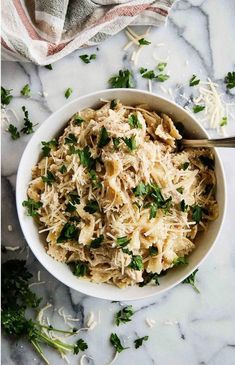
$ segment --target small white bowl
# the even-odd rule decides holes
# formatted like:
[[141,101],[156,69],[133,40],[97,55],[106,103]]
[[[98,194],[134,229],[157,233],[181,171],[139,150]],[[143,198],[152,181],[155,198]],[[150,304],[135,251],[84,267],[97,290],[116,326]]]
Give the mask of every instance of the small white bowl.
[[48,118],[34,134],[25,149],[18,169],[16,189],[16,197],[18,214],[21,227],[28,244],[36,257],[45,268],[54,276],[64,284],[76,290],[92,296],[110,300],[124,301],[142,299],[159,294],[173,287],[179,283],[190,274],[201,264],[213,247],[221,229],[223,223],[226,204],[226,193],[224,173],[221,161],[218,153],[215,149],[215,170],[218,182],[217,187],[217,199],[219,206],[219,215],[218,219],[210,223],[207,231],[200,235],[197,240],[197,245],[194,251],[190,254],[188,265],[169,270],[166,276],[160,278],[160,286],[145,286],[141,288],[137,286],[120,289],[112,285],[106,284],[97,284],[74,276],[67,265],[56,261],[47,254],[43,245],[43,236],[38,234],[38,228],[32,217],[27,216],[25,209],[22,205],[22,202],[27,199],[27,189],[29,181],[31,181],[31,169],[38,161],[41,150],[41,141],[48,141],[59,134],[63,129],[72,115],[78,111],[88,107],[95,108],[102,104],[99,99],[110,100],[116,98],[120,99],[125,105],[133,105],[146,103],[153,109],[166,113],[171,116],[174,122],[178,121],[182,122],[192,138],[201,138],[208,137],[206,131],[202,128],[194,117],[178,105],[173,102],[150,93],[139,90],[125,89],[110,89],[102,91],[95,92],[77,99],[67,104]]

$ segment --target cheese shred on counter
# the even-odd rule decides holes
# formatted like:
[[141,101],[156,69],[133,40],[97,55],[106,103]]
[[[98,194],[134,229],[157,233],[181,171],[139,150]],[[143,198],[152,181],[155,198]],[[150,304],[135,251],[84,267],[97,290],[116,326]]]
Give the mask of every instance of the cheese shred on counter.
[[195,239],[199,231],[205,230],[209,222],[217,218],[218,210],[215,194],[216,180],[214,170],[214,157],[210,149],[186,149],[179,152],[175,143],[182,138],[176,126],[168,115],[155,112],[143,105],[135,107],[122,105],[118,100],[112,100],[96,110],[89,108],[82,110],[73,116],[59,138],[43,144],[43,156],[32,171],[32,179],[28,188],[28,198],[38,203],[37,218],[40,232],[46,236],[45,248],[50,256],[59,261],[70,265],[75,275],[85,277],[97,283],[111,283],[121,288],[136,284],[140,286],[157,283],[157,276],[170,268],[186,262],[186,257],[197,246]]

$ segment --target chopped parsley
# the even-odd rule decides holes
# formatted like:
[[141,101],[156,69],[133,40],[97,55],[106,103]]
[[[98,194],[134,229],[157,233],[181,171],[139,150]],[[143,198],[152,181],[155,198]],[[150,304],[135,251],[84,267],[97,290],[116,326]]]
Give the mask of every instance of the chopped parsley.
[[71,95],[73,91],[72,88],[69,87],[69,89],[68,87],[64,94],[65,98],[68,99]]
[[94,170],[90,170],[89,173],[90,176],[92,181],[92,187],[95,189],[101,188],[102,186],[101,182],[97,180],[99,179],[98,178],[95,171]]
[[133,88],[134,86],[133,78],[132,74],[133,73],[128,70],[119,70],[119,71],[118,75],[116,75],[110,78],[109,81],[110,84],[112,88]]
[[150,246],[149,249],[149,254],[150,256],[154,256],[158,254],[158,248],[153,246]]
[[144,266],[143,267],[142,257],[139,255],[133,255],[132,257],[131,264],[130,262],[129,267],[135,270],[140,271],[142,270]]
[[135,347],[136,349],[142,346],[143,345],[143,341],[147,341],[149,337],[150,336],[144,336],[144,337],[136,339],[135,341],[134,339]]
[[24,97],[25,96],[30,97],[31,95],[31,90],[29,86],[29,84],[27,84],[22,88],[21,93]]
[[96,54],[90,54],[92,55],[84,54],[82,55],[79,56],[79,58],[86,64],[88,64],[92,61],[90,60],[95,60],[96,58]]
[[193,112],[196,113],[200,112],[205,109],[205,106],[201,105],[194,105],[193,108]]
[[193,221],[196,221],[194,222],[199,223],[201,221],[202,217],[202,208],[198,205],[194,205],[192,208],[192,215]]
[[197,269],[185,279],[183,281],[184,284],[189,284],[199,293],[200,293],[199,289],[196,287],[195,282],[195,277],[198,271],[198,269]]
[[41,142],[43,146],[42,149],[43,156],[44,156],[48,157],[50,154],[51,150],[57,147],[58,146],[58,142],[54,139],[52,140],[47,142],[43,141]]
[[73,119],[75,120],[73,121],[75,125],[80,126],[84,121],[84,120],[81,116],[77,116]]
[[115,149],[118,149],[119,145],[120,145],[121,139],[118,137],[115,138],[114,136],[113,140],[113,144]]
[[155,218],[156,216],[157,211],[158,207],[156,203],[151,203],[150,208],[150,217],[149,219]]
[[138,43],[141,45],[147,45],[151,44],[151,42],[143,38],[142,38],[138,40]]
[[42,208],[42,203],[29,198],[29,199],[22,202],[22,205],[27,208],[27,214],[30,216],[34,217],[38,216],[38,210],[41,206]]
[[183,194],[184,188],[182,187],[180,187],[176,189],[180,194]]
[[200,157],[199,155],[199,160],[201,161],[204,166],[208,167],[208,169],[214,170],[215,163],[214,159],[210,158],[207,156],[201,155]]
[[157,69],[161,72],[164,70],[167,65],[167,63],[166,62],[162,62],[157,65]]
[[5,89],[5,88],[1,86],[1,104],[4,105],[9,105],[13,97],[11,94],[12,89]]
[[65,165],[64,164],[60,167],[59,171],[63,174],[67,172],[67,169]]
[[51,186],[54,181],[55,183],[56,179],[54,175],[51,171],[48,171],[46,176],[42,176],[42,179],[44,183],[46,183]]
[[128,121],[129,125],[133,128],[137,128],[141,129],[142,127],[142,125],[138,119],[137,115],[133,114],[132,114],[128,117]]
[[80,261],[79,262],[75,262],[77,263],[73,266],[73,273],[75,276],[82,277],[86,275],[88,271],[88,267],[87,263]]
[[88,347],[87,343],[82,339],[79,339],[76,343],[74,347],[74,354],[78,354],[80,350],[81,351],[85,351]]
[[95,200],[88,200],[88,201],[85,207],[84,208],[85,211],[91,214],[93,214],[98,211],[99,211],[99,206],[97,201]]
[[198,79],[196,75],[193,74],[193,75],[189,82],[189,86],[195,86],[199,84],[200,83],[200,79]]
[[224,81],[226,85],[227,88],[230,89],[234,88],[235,86],[235,73],[234,71],[232,72],[228,72],[224,79]]
[[72,212],[76,211],[76,207],[75,205],[80,203],[80,198],[76,191],[69,193],[70,201],[67,206],[66,209],[67,212]]
[[173,264],[175,266],[188,265],[188,262],[186,257],[176,257],[178,258],[174,259]]
[[184,171],[187,170],[190,164],[189,162],[184,162],[181,166],[181,167]]
[[109,136],[108,135],[107,129],[104,127],[102,127],[100,132],[98,146],[100,148],[102,148],[107,145],[110,141],[111,140]]
[[123,247],[127,245],[130,241],[130,239],[126,236],[122,236],[124,237],[118,237],[117,240],[117,245]]
[[157,273],[151,273],[153,272],[148,273],[145,271],[144,270],[142,277],[143,275],[143,281],[139,283],[139,287],[142,287],[148,284],[153,280],[156,285],[160,285],[158,280],[159,276]]
[[20,134],[17,128],[17,127],[12,124],[10,124],[7,130],[7,133],[8,131],[11,135],[11,138],[14,140],[18,139],[19,137],[20,139]]
[[49,70],[53,70],[53,68],[51,64],[47,64],[49,65],[45,65],[44,67]]
[[141,196],[145,195],[149,193],[149,187],[148,183],[146,186],[145,184],[141,182],[141,183],[138,184],[133,190],[135,196]]
[[67,137],[65,137],[65,144],[75,144],[77,141],[77,139],[73,133],[69,133]]
[[78,229],[74,224],[66,223],[63,227],[58,238],[57,239],[57,243],[64,243],[64,242],[72,239],[77,240],[78,238],[79,233]]
[[110,107],[113,111],[116,107],[117,105],[117,99],[113,99],[113,101],[112,99],[110,103]]
[[125,143],[130,151],[133,151],[137,149],[136,138],[135,140],[135,135],[131,136],[131,138],[123,138],[124,143]]
[[163,82],[169,79],[170,76],[166,74],[159,74],[155,76],[155,79],[158,81]]
[[227,117],[223,117],[220,122],[220,126],[222,127],[228,124],[226,123],[228,122],[227,119]]
[[112,333],[110,336],[110,342],[118,353],[122,352],[123,350],[127,349],[127,347],[123,347],[119,338],[116,333]]
[[121,309],[120,311],[116,313],[115,318],[115,323],[118,327],[121,324],[123,324],[131,321],[131,317],[135,314],[134,313],[133,309],[132,304]]
[[95,239],[91,241],[90,246],[90,248],[95,249],[100,247],[102,242],[104,241],[104,237],[105,236],[101,235]]
[[22,133],[27,134],[27,135],[32,133],[34,132],[33,127],[34,127],[38,124],[32,125],[34,124],[30,121],[29,116],[29,114],[24,105],[22,108],[22,110],[24,114],[24,126],[21,130]]
[[156,76],[154,71],[152,70],[148,70],[145,68],[141,67],[140,70],[140,72],[143,78],[149,79],[151,80],[155,78]]
[[91,169],[93,168],[95,164],[95,160],[91,157],[91,152],[90,154],[89,147],[87,146],[82,150],[78,150],[74,152],[79,154],[80,161],[83,166],[89,168],[87,169]]
[[180,208],[182,212],[186,212],[188,208],[188,205],[185,204],[185,200],[183,199],[180,203]]

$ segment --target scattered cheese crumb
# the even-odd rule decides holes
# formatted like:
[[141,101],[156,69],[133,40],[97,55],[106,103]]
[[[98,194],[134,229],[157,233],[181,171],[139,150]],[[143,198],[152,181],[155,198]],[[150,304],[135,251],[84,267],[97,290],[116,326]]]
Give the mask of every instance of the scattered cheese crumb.
[[37,278],[39,283],[41,280],[40,281],[41,275],[40,269],[37,274]]
[[92,360],[93,362],[94,359],[92,357],[85,354],[83,355],[82,356],[79,363],[81,365],[86,365],[84,362],[85,359],[87,358]]
[[131,59],[131,60],[136,66],[138,63],[138,59],[141,52],[144,48],[145,46],[139,44],[139,40],[146,37],[148,35],[151,28],[150,26],[145,33],[140,35],[139,35],[133,31],[130,27],[127,27],[125,31],[125,33],[129,39],[129,42],[124,46],[123,50],[127,51],[126,50],[133,45],[134,45],[138,48],[132,52]]
[[146,318],[145,321],[147,325],[151,328],[155,326],[154,325],[156,324],[156,321],[153,319]]
[[12,225],[8,225],[8,231],[11,232],[13,230]]
[[178,324],[178,321],[174,321],[168,320],[164,322],[163,323],[163,324],[168,325],[173,325]]
[[93,330],[97,325],[98,324],[96,320],[95,319],[94,313],[92,312],[90,312],[88,316],[87,323],[87,328],[88,326],[89,330]]
[[29,288],[33,286],[38,285],[44,284],[47,282],[43,281],[39,281],[41,282],[34,282],[30,284],[29,283]]
[[5,249],[9,251],[15,251],[21,248],[20,247],[20,246],[5,246]]

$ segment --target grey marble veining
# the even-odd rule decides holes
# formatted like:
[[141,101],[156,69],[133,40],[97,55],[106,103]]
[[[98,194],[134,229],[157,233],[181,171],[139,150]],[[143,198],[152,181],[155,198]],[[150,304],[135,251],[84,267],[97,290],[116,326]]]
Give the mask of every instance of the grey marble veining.
[[[20,158],[30,136],[23,137],[16,141],[12,141],[3,126],[2,141],[2,245],[7,246],[21,246],[18,251],[2,253],[2,261],[15,257],[27,258],[28,267],[34,275],[33,281],[37,281],[37,272],[41,272],[41,280],[47,284],[34,286],[34,290],[43,298],[42,304],[51,303],[54,308],[47,311],[50,321],[61,327],[64,323],[55,309],[63,307],[65,312],[81,320],[75,324],[80,328],[85,326],[91,310],[100,322],[92,331],[83,331],[79,336],[88,342],[89,347],[86,353],[94,359],[86,362],[90,365],[107,365],[113,357],[113,350],[109,344],[110,332],[116,332],[130,348],[119,355],[116,365],[233,365],[235,361],[235,240],[233,231],[235,212],[235,170],[234,165],[235,151],[221,149],[221,155],[227,179],[228,197],[228,207],[224,226],[219,240],[214,250],[200,268],[197,279],[197,284],[201,292],[200,296],[188,285],[180,285],[168,292],[154,298],[131,303],[136,311],[131,323],[115,328],[113,321],[114,314],[121,308],[121,304],[92,298],[65,287],[45,270],[28,250],[18,222],[15,204],[15,187],[16,173]],[[53,71],[27,63],[2,62],[2,85],[13,90],[14,98],[11,105],[21,121],[23,117],[20,106],[25,105],[29,112],[32,120],[40,125],[49,115],[68,102],[64,97],[64,91],[70,86],[74,91],[69,100],[96,90],[108,88],[108,78],[124,67],[133,69],[137,88],[148,89],[148,82],[140,77],[138,70],[139,66],[154,67],[157,59],[168,59],[167,71],[171,78],[163,85],[172,90],[172,96],[165,93],[158,83],[153,84],[153,92],[173,99],[184,107],[188,102],[182,97],[182,93],[190,100],[195,94],[196,90],[188,87],[188,81],[194,73],[202,79],[209,77],[219,83],[228,101],[235,103],[235,90],[226,91],[223,80],[224,75],[230,70],[234,69],[235,61],[235,0],[182,0],[175,4],[168,21],[167,26],[160,29],[152,29],[148,38],[153,42],[141,54],[138,67],[134,67],[131,61],[131,52],[124,53],[122,49],[127,41],[124,32],[108,40],[100,46],[89,51],[97,53],[97,60],[88,65],[82,64],[79,55],[87,52],[77,51],[53,65]],[[2,365],[38,365],[44,364],[25,341],[11,341],[3,336],[2,349]],[[133,349],[133,339],[149,334],[149,340],[138,350]],[[46,353],[52,365],[65,364],[54,352],[46,349]],[[32,97],[27,99],[20,96],[20,90],[27,82],[31,85]],[[227,135],[235,135],[235,121],[231,120],[227,129]],[[81,355],[69,356],[72,365],[78,365]],[[156,321],[152,328],[146,326],[146,317]],[[12,225],[12,231],[8,231],[8,225]]]

